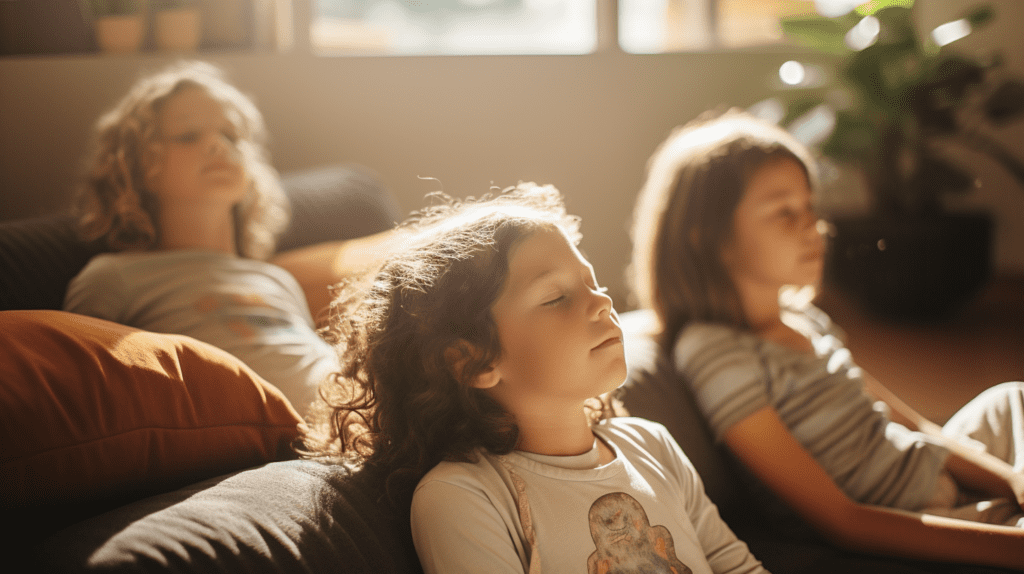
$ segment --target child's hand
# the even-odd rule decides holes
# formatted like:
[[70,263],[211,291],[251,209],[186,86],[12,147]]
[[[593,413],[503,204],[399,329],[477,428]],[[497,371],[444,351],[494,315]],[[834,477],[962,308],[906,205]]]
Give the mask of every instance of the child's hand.
[[1024,473],[1020,472],[1014,472],[1009,478],[1008,480],[1010,487],[1013,492],[1017,503],[1024,511]]

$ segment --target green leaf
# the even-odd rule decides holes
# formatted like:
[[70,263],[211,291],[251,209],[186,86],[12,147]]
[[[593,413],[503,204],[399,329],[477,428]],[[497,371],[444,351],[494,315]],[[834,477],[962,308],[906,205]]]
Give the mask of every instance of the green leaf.
[[839,110],[836,116],[836,124],[831,136],[822,145],[821,152],[836,159],[862,162],[876,154],[880,146],[876,129],[861,115]]
[[896,7],[909,9],[914,5],[914,0],[872,0],[857,7],[854,12],[863,16],[873,15],[881,10],[892,7]]
[[857,19],[847,25],[848,21],[842,18],[826,18],[819,16],[802,16],[798,17],[784,18],[781,23],[784,34],[802,44],[830,54],[846,54],[851,51],[846,45],[844,39],[846,33],[856,23]]
[[781,125],[788,126],[791,122],[824,102],[824,99],[820,97],[797,97],[790,101],[784,117],[780,122]]
[[919,41],[913,23],[910,9],[899,7],[888,7],[876,13],[875,17],[879,19],[880,29],[879,38],[877,44],[886,46],[888,50],[893,51],[898,50],[920,52]]
[[970,12],[965,17],[971,25],[973,27],[983,26],[989,23],[995,16],[995,11],[989,4],[975,8]]

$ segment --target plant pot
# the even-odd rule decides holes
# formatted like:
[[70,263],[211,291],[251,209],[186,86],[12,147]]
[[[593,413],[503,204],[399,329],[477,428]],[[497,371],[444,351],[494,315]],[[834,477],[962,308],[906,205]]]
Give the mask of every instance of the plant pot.
[[832,221],[835,230],[826,263],[826,281],[848,293],[869,311],[881,316],[899,320],[928,321],[946,318],[967,303],[988,281],[991,275],[993,219],[989,213],[948,213],[927,216],[899,218],[870,215],[838,218]]
[[138,51],[143,40],[145,25],[145,20],[141,14],[133,14],[129,15],[115,15],[98,17],[95,21],[95,30],[97,43],[102,51],[110,53],[129,53]]
[[155,15],[154,26],[154,35],[156,46],[159,50],[172,51],[194,51],[199,47],[201,28],[201,19],[200,10],[194,6],[185,8],[159,10]]

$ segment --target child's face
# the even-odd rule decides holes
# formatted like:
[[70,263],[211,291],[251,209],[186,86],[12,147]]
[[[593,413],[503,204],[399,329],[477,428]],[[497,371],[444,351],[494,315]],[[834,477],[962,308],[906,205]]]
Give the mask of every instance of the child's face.
[[203,89],[196,87],[186,87],[166,100],[157,117],[157,136],[160,142],[160,152],[148,172],[148,185],[164,205],[170,202],[216,202],[231,206],[242,200],[248,188],[248,179],[237,145],[238,136],[234,125],[226,116],[222,106]]
[[752,174],[744,194],[733,215],[733,232],[722,251],[723,261],[737,287],[741,289],[751,287],[777,291],[781,286],[817,284],[820,280],[823,268],[824,241],[818,229],[818,219],[813,210],[812,197],[807,178],[801,166],[791,159],[780,159],[763,165]]
[[511,413],[521,413],[525,409],[541,409],[556,404],[571,405],[613,390],[625,380],[626,372],[621,330],[611,300],[597,284],[592,267],[559,230],[541,229],[522,240],[512,251],[507,279],[502,293],[492,307],[502,350],[495,367],[499,382],[488,390]]

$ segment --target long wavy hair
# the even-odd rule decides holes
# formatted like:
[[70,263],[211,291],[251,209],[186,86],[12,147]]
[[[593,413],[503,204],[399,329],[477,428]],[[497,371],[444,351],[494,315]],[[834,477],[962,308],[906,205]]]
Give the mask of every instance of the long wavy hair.
[[[526,237],[542,228],[559,229],[575,244],[580,238],[578,218],[567,214],[560,194],[554,187],[522,184],[491,197],[461,201],[436,193],[439,203],[413,215],[396,232],[405,234],[400,247],[374,275],[342,285],[330,308],[330,322],[324,333],[339,351],[341,369],[323,385],[303,434],[300,453],[307,458],[372,466],[385,473],[389,495],[408,491],[430,469],[443,460],[473,460],[480,448],[500,455],[513,450],[519,437],[515,419],[484,391],[469,384],[503,353],[491,308],[503,290],[513,249]],[[592,421],[607,415],[602,404],[590,407]],[[454,368],[453,355],[467,361]]]
[[160,233],[157,225],[159,205],[156,195],[146,187],[147,173],[161,153],[157,122],[162,107],[169,98],[187,88],[194,87],[202,89],[219,102],[238,134],[237,147],[250,182],[250,191],[234,209],[236,240],[240,256],[266,260],[274,253],[277,237],[289,223],[289,206],[277,173],[271,165],[265,145],[267,134],[262,116],[250,98],[226,81],[223,71],[211,64],[192,61],[179,63],[138,80],[121,101],[97,121],[90,151],[85,162],[85,173],[75,195],[80,234],[87,240],[104,239],[110,249],[117,250],[149,250],[158,244]]
[[721,258],[722,248],[732,235],[734,213],[754,172],[764,164],[785,159],[796,161],[804,170],[812,189],[817,187],[817,165],[806,148],[783,129],[737,109],[707,112],[695,120],[674,130],[649,159],[646,180],[636,202],[631,232],[633,252],[627,276],[631,291],[640,307],[654,309],[660,321],[660,343],[669,350],[681,329],[691,321],[717,322],[744,328],[748,326],[737,291]]

